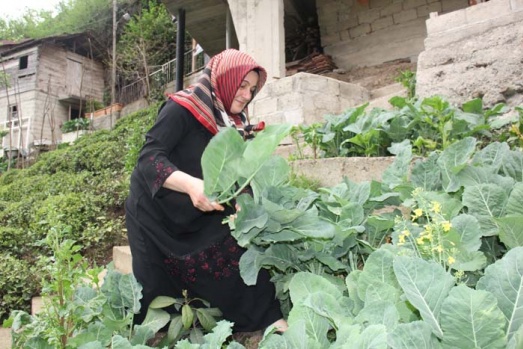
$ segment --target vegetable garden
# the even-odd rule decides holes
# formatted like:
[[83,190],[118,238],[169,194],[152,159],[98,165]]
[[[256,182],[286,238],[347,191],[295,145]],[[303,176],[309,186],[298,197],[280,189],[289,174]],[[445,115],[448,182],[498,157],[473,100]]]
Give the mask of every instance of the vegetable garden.
[[[395,111],[372,110],[366,114],[365,107],[352,109],[339,116],[328,116],[325,124],[301,128],[305,138],[315,154],[354,155],[394,155],[394,163],[382,174],[382,180],[356,183],[347,178],[337,185],[315,189],[296,185],[288,161],[272,154],[282,139],[294,131],[287,125],[271,125],[246,144],[234,129],[225,129],[213,138],[202,159],[206,193],[221,202],[231,204],[236,201],[242,209],[228,221],[238,242],[247,249],[240,262],[241,275],[247,284],[253,284],[261,267],[269,269],[277,289],[277,294],[289,323],[289,330],[282,335],[267,330],[259,348],[521,348],[523,344],[523,156],[520,146],[522,108],[515,108],[520,119],[502,121],[503,105],[486,111],[477,99],[459,108],[452,107],[440,97],[417,102],[395,98]],[[194,308],[190,299],[159,298],[151,307],[143,325],[132,326],[132,317],[138,310],[141,287],[131,275],[121,275],[110,268],[103,285],[98,287],[97,273],[81,262],[78,246],[52,229],[42,244],[53,253],[47,264],[50,277],[44,281],[44,291],[54,296],[41,316],[34,316],[16,310],[6,324],[12,326],[19,347],[144,348],[161,328],[169,325],[169,332],[160,345],[178,348],[243,348],[230,339],[231,324],[218,318],[220,313],[211,307]],[[180,315],[169,315],[163,308],[174,304],[180,311]],[[254,195],[239,194],[249,184]]]

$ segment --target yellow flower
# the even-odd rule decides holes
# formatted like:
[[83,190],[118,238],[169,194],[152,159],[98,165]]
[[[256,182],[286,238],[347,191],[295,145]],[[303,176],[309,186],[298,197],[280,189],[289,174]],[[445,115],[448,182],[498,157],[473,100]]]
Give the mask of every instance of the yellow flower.
[[436,213],[440,213],[441,211],[441,204],[439,202],[435,201],[432,202],[433,207],[432,205],[432,211]]
[[412,220],[414,220],[422,216],[423,212],[424,211],[420,208],[413,210],[414,214],[412,216]]
[[404,244],[405,242],[405,235],[401,234],[398,236],[399,242],[399,243]]
[[448,232],[451,229],[452,225],[449,221],[446,221],[442,222],[442,225],[444,232]]
[[449,256],[447,262],[448,265],[451,265],[455,263],[455,258],[454,258],[451,256]]
[[417,238],[416,241],[418,245],[422,245],[424,241],[423,242],[424,238],[421,236]]
[[440,245],[439,245],[435,247],[434,250],[440,253],[443,252],[443,247]]
[[405,236],[409,236],[410,234],[409,230],[403,230],[401,234]]

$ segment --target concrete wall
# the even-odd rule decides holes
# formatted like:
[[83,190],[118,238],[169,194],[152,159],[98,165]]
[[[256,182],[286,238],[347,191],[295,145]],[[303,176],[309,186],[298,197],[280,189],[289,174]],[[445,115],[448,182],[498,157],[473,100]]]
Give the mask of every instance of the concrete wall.
[[449,101],[458,105],[473,98],[482,97],[484,104],[490,106],[500,102],[506,103],[510,106],[523,105],[523,0],[492,0],[472,7],[444,15],[435,15],[427,21],[428,36],[425,42],[425,51],[420,54],[417,71],[417,93],[421,98],[433,95],[446,96]]
[[283,22],[284,15],[283,0],[237,0],[235,1],[229,1],[229,5],[237,36],[240,50],[249,54],[262,66],[267,70],[268,76],[268,80],[285,77],[285,51],[284,42],[285,38]]
[[332,56],[334,61],[339,68],[348,69],[357,66],[370,66],[393,60],[407,58],[416,61],[418,55],[423,49],[423,41],[426,36],[426,29],[425,22],[431,12],[447,13],[468,6],[468,0],[316,0],[321,37],[321,43],[326,53]]

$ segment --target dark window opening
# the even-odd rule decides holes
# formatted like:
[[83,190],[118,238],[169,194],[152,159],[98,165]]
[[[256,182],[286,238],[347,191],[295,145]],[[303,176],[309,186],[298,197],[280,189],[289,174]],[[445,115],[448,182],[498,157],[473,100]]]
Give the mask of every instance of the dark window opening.
[[76,119],[80,118],[80,113],[79,109],[71,108],[70,115],[70,120]]
[[25,69],[28,67],[28,56],[21,56],[19,60],[19,68],[20,70]]
[[10,105],[9,108],[8,119],[6,123],[6,127],[8,128],[13,127],[17,127],[19,126],[18,113],[18,109],[17,105]]

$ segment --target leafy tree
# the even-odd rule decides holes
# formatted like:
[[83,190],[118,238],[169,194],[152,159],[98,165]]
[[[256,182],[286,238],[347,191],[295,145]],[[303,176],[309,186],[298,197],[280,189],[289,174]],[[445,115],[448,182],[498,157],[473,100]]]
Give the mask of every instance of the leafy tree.
[[144,79],[147,93],[151,92],[151,82],[148,75],[157,67],[174,58],[176,50],[176,26],[173,24],[172,17],[168,12],[163,4],[157,4],[151,1],[148,6],[144,8],[139,16],[134,16],[126,25],[118,46],[117,61],[118,69],[123,75],[125,79],[134,81],[138,79]]

